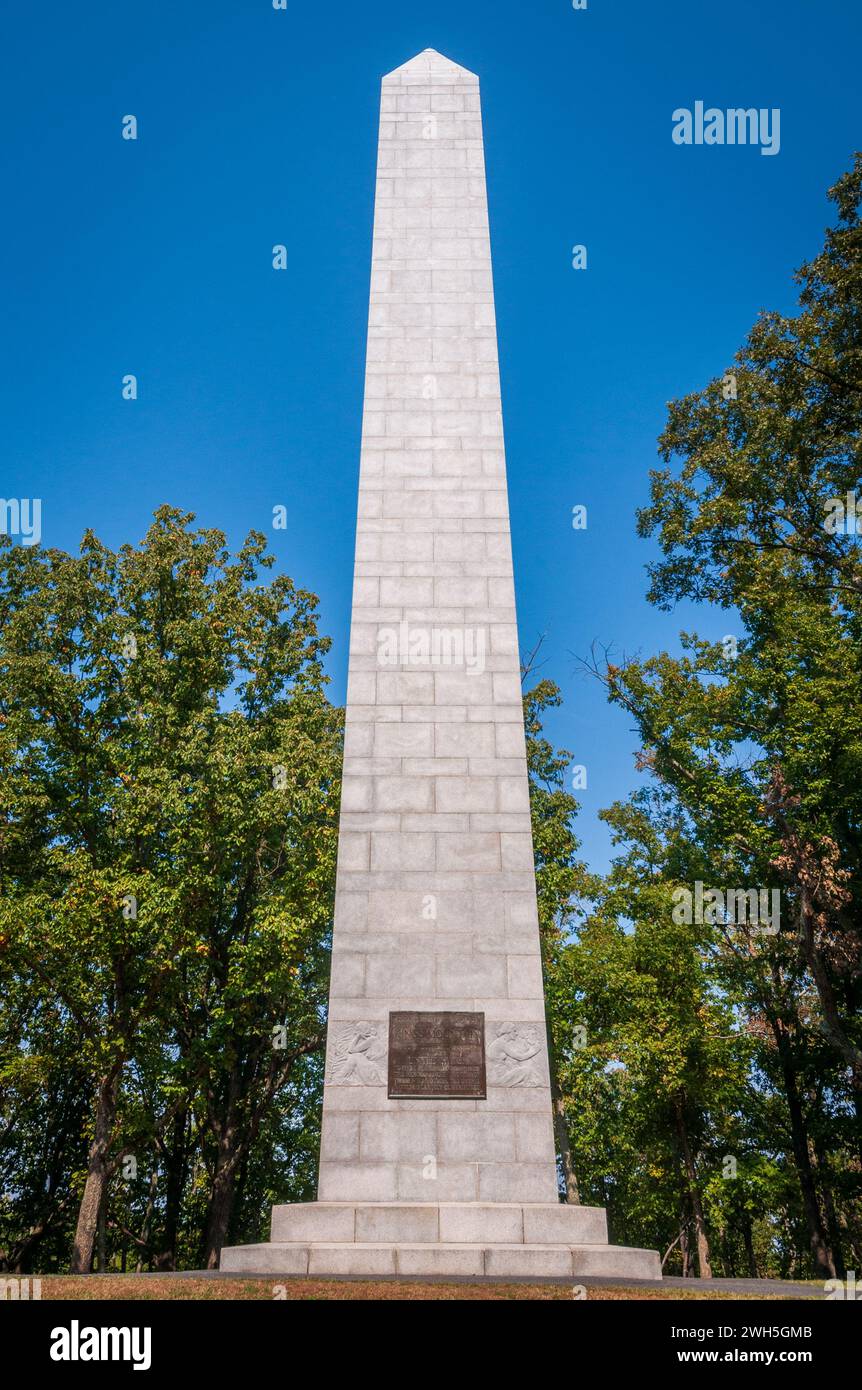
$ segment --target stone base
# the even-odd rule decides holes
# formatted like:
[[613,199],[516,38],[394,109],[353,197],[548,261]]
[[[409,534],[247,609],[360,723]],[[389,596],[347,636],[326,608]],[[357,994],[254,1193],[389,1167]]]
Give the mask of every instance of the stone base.
[[272,1208],[272,1243],[226,1248],[221,1252],[221,1271],[269,1275],[466,1276],[575,1278],[590,1276],[661,1280],[659,1253],[608,1245],[604,1210],[559,1204],[513,1204],[311,1203]]

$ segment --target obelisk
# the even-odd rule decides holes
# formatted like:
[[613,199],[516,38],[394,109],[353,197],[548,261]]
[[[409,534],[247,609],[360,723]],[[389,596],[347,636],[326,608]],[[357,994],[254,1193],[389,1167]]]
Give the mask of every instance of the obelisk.
[[[476,76],[430,49],[383,79],[346,723],[346,735],[319,1191],[321,1201],[556,1202],[557,1188],[517,634],[479,84]],[[486,1098],[388,1099],[387,1054],[391,1012],[484,1015]]]
[[657,1278],[652,1252],[609,1251],[603,1211],[560,1205],[552,1116],[515,604],[479,84],[478,77],[431,49],[383,78],[335,914],[318,1203],[273,1209],[273,1245],[225,1250],[221,1268],[362,1274],[552,1274],[634,1272]]

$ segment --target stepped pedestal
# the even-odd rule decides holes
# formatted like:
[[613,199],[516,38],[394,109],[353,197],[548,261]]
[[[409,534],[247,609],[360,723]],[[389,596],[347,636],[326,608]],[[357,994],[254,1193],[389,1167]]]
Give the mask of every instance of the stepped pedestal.
[[658,1252],[608,1246],[604,1210],[559,1204],[459,1203],[317,1203],[274,1207],[271,1243],[232,1248],[223,1252],[221,1268],[232,1272],[280,1275],[471,1276],[567,1278],[611,1276],[647,1280],[661,1279]]

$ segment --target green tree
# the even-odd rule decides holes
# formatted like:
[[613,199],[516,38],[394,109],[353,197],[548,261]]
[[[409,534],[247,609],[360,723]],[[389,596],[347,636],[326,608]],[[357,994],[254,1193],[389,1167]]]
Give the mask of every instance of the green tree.
[[730,369],[701,391],[672,404],[660,447],[666,466],[652,474],[652,501],[639,518],[641,535],[657,535],[663,556],[651,568],[650,601],[667,608],[684,598],[719,606],[739,631],[716,643],[683,634],[683,654],[604,667],[609,696],[634,716],[643,744],[642,764],[675,796],[713,884],[782,889],[781,930],[776,937],[734,937],[724,945],[727,971],[769,1033],[783,1083],[814,1268],[834,1274],[836,1266],[824,1204],[832,1200],[817,1172],[805,1093],[811,1029],[829,1045],[822,1063],[833,1072],[828,1090],[841,1116],[852,1106],[862,1134],[862,887],[860,883],[862,808],[862,567],[856,528],[835,525],[840,503],[847,518],[847,496],[860,491],[860,403],[862,399],[862,160],[861,156],[830,193],[839,213],[821,254],[799,271],[800,303],[797,315],[762,314]]
[[[100,1225],[104,1233],[109,1182],[135,1144],[164,1145],[173,1123],[201,1106],[211,1169],[204,1252],[211,1264],[230,1219],[239,1168],[262,1118],[306,1054],[321,1046],[325,944],[331,916],[340,751],[340,714],[326,702],[321,660],[329,644],[317,635],[314,598],[284,577],[262,580],[271,563],[262,534],[253,533],[234,559],[218,531],[192,531],[192,516],[162,507],[142,544],[112,552],[88,531],[77,558],[58,551],[5,547],[0,554],[0,931],[4,970],[32,1000],[51,1001],[78,1040],[78,1065],[89,1080],[91,1109],[72,1260],[74,1270],[89,1270]],[[286,1025],[285,1047],[273,1046],[277,1026]],[[148,1119],[140,1099],[159,1097]]]
[[[592,910],[566,954],[573,992],[578,998],[585,1036],[568,1077],[578,1110],[597,1112],[577,1147],[585,1183],[608,1206],[617,1235],[672,1246],[678,1233],[687,1260],[690,1228],[700,1277],[711,1277],[712,1265],[704,1189],[726,1155],[738,1150],[737,1121],[747,1098],[749,1044],[728,998],[717,987],[709,967],[709,928],[676,919],[672,889],[687,847],[679,823],[661,795],[644,793],[604,814],[624,852],[617,857]],[[609,1137],[594,1156],[585,1143],[606,1126]],[[615,1176],[610,1192],[603,1180],[609,1171]]]
[[575,1121],[566,1095],[564,1079],[567,1062],[578,1041],[577,1027],[572,1017],[563,954],[574,921],[589,895],[593,883],[578,856],[579,844],[572,825],[579,805],[564,785],[573,757],[567,750],[555,750],[544,735],[543,722],[547,710],[561,706],[560,688],[545,678],[523,696],[533,842],[547,1018],[551,1084],[556,1144],[568,1203],[580,1202],[577,1176],[572,1154],[571,1129]]

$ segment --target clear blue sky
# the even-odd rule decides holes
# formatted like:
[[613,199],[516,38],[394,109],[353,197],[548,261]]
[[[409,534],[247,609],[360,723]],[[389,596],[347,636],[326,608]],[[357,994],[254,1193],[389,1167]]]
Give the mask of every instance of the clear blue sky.
[[[344,699],[380,76],[429,46],[481,74],[522,650],[547,631],[545,673],[560,682],[567,701],[550,732],[590,769],[580,828],[590,862],[604,866],[609,844],[595,812],[637,785],[629,723],[575,667],[594,638],[630,653],[674,647],[680,626],[721,637],[729,620],[717,612],[658,614],[644,603],[647,545],[633,534],[667,401],[722,373],[760,307],[792,308],[792,269],[817,250],[829,215],[825,194],[859,145],[858,70],[862,24],[857,0],[739,0],[721,5],[681,0],[591,0],[583,13],[566,0],[290,0],[284,13],[265,0],[48,3],[8,6],[3,22],[2,138],[4,335],[1,495],[43,498],[43,542],[74,549],[87,525],[112,544],[141,538],[154,507],[171,501],[239,541],[250,528],[268,529],[274,504],[288,507],[288,530],[271,536],[281,567],[320,595],[322,628],[334,636],[332,697]],[[781,107],[782,150],[775,158],[751,148],[679,148],[671,142],[671,112],[700,100],[718,107]],[[129,371],[139,376],[139,401],[123,402],[119,381]],[[588,245],[589,271],[571,270],[571,246]],[[589,506],[589,531],[571,531],[571,508]],[[120,139],[122,116],[139,118],[137,143]],[[288,271],[271,269],[271,246],[289,247]]]

